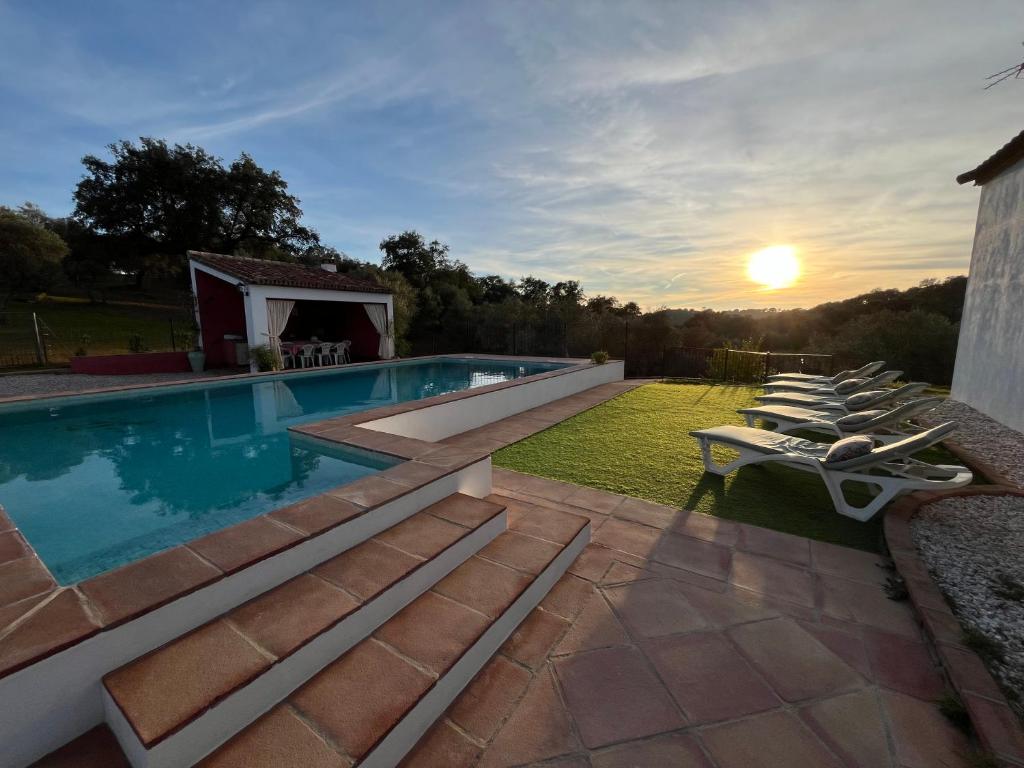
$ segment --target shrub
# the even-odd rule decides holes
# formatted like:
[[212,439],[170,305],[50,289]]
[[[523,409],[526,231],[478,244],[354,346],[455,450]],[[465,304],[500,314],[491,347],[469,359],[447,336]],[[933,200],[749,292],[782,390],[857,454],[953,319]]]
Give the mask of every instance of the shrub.
[[140,334],[133,334],[129,336],[128,343],[128,348],[130,352],[136,353],[140,353],[148,351],[148,349],[143,338]]
[[609,359],[609,355],[607,351],[594,351],[591,355],[592,362],[598,365],[602,365],[606,363]]
[[250,346],[250,357],[256,364],[258,371],[265,372],[279,370],[280,366],[278,359],[268,345]]

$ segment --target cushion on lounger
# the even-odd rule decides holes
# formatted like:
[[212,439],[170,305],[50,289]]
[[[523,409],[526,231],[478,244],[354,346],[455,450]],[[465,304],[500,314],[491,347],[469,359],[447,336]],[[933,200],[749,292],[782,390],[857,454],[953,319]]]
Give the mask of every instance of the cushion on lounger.
[[882,416],[889,412],[885,410],[866,410],[844,416],[838,419],[836,423],[840,428],[849,427],[855,427],[871,420]]
[[869,379],[861,378],[857,378],[853,379],[849,379],[841,382],[834,387],[837,394],[842,394],[851,392],[864,384]]
[[833,463],[845,461],[868,454],[873,450],[874,444],[873,440],[867,435],[859,435],[841,439],[833,444],[825,455],[825,463]]
[[846,401],[848,407],[856,408],[870,402],[885,392],[878,390],[869,390],[871,391],[857,393],[849,396]]

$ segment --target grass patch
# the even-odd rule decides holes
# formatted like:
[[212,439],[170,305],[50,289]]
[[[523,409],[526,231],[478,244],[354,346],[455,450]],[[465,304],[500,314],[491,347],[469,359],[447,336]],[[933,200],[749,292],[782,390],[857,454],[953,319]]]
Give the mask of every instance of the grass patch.
[[[737,409],[754,405],[760,387],[701,383],[659,383],[642,386],[494,454],[495,466],[565,481],[873,552],[881,545],[881,514],[865,524],[837,514],[825,487],[816,475],[776,465],[744,467],[725,478],[704,473],[698,444],[688,431],[725,424],[745,424]],[[941,463],[956,463],[946,451],[933,449],[920,458]],[[854,489],[849,498],[859,505],[867,501],[867,491]],[[812,439],[828,440],[821,434]]]

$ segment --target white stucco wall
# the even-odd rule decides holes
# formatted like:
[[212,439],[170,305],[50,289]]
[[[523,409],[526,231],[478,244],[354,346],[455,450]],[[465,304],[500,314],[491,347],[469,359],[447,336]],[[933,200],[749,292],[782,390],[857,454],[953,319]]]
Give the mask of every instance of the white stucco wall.
[[1014,429],[1024,431],[1024,162],[1020,162],[982,188],[965,305],[960,334],[952,388],[952,397],[973,407]]

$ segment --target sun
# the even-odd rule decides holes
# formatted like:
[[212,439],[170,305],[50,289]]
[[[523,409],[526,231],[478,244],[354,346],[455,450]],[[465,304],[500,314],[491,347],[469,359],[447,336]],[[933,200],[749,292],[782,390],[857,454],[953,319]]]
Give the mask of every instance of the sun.
[[750,256],[747,267],[747,275],[752,281],[761,285],[770,290],[782,289],[793,285],[801,275],[801,265],[794,247],[786,245],[776,245],[761,249]]

